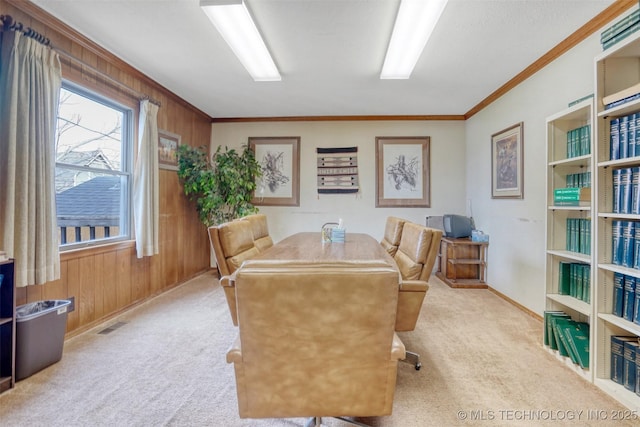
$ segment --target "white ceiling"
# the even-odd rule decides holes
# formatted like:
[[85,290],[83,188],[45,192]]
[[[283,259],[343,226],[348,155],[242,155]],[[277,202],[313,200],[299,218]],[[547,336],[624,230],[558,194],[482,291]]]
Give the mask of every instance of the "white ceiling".
[[400,0],[245,0],[282,74],[281,82],[254,82],[236,58],[199,7],[199,0],[31,0],[36,4],[214,118],[249,117],[385,115],[462,115],[615,1],[611,0],[450,0],[410,79],[406,80],[379,80],[379,74]]

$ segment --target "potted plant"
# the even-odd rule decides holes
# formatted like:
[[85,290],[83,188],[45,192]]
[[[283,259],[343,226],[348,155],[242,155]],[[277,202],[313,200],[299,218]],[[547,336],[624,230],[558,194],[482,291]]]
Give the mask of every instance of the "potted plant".
[[207,227],[229,221],[250,214],[255,213],[259,210],[250,203],[256,186],[256,178],[261,175],[261,169],[252,151],[246,145],[241,152],[231,149],[218,147],[213,155],[209,158],[206,147],[195,148],[182,143],[178,148],[178,176],[183,184],[184,192],[191,200],[195,200],[200,219]]

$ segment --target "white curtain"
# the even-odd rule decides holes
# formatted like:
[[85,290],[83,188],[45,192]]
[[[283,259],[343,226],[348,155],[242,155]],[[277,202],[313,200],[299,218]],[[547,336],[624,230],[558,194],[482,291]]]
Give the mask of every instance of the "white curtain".
[[0,249],[4,249],[10,257],[15,258],[15,286],[42,284],[60,278],[60,271],[55,196],[55,133],[57,113],[61,84],[61,69],[58,55],[50,48],[18,31],[5,31],[1,34],[2,42],[0,49]]
[[159,253],[159,183],[158,160],[158,137],[157,120],[158,106],[146,100],[142,100],[140,107],[138,153],[134,173],[134,221],[136,240],[137,257],[152,256]]

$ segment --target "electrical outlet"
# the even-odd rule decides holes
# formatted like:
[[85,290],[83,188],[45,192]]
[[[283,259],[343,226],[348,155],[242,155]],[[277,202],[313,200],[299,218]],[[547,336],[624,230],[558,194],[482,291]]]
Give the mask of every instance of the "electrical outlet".
[[67,299],[71,301],[71,303],[68,307],[68,312],[73,312],[75,309],[75,297],[71,297]]

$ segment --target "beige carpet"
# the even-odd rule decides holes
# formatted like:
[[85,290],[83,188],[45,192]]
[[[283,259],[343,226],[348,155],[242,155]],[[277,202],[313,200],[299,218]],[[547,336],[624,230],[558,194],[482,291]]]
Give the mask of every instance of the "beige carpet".
[[[225,363],[225,352],[235,336],[222,290],[212,274],[206,274],[65,343],[64,355],[60,362],[18,383],[15,388],[0,395],[0,426],[300,426],[304,419],[242,420],[238,418],[233,367]],[[410,364],[400,364],[392,416],[359,420],[375,426],[400,427],[474,425],[490,426],[569,425],[638,425],[631,422],[595,422],[586,415],[589,410],[610,411],[624,409],[606,395],[559,363],[541,347],[541,323],[486,290],[451,289],[433,277],[417,330],[400,335],[408,348],[421,353],[423,368],[417,372]],[[324,419],[326,426],[347,426],[341,421]],[[117,322],[125,322],[109,333],[98,333]]]

